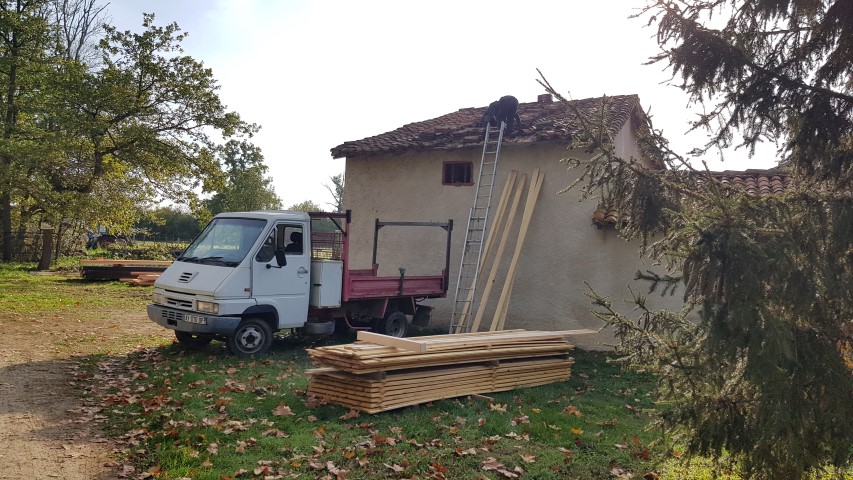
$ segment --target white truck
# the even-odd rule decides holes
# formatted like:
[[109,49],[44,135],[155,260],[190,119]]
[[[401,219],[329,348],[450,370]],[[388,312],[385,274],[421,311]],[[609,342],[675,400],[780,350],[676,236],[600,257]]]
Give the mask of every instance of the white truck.
[[[406,335],[410,315],[412,324],[425,327],[430,319],[430,307],[420,304],[421,300],[447,296],[452,222],[375,222],[372,268],[363,270],[349,269],[350,213],[267,211],[225,213],[217,215],[156,282],[151,304],[147,308],[149,318],[163,327],[175,330],[177,341],[189,348],[200,348],[215,340],[223,340],[231,352],[238,355],[260,355],[271,347],[274,332],[284,329],[298,329],[307,334],[330,334],[337,328],[368,329],[399,337]],[[379,230],[387,226],[440,227],[447,232],[445,263],[440,274],[424,276],[407,276],[401,267],[399,276],[378,277],[377,250]]]

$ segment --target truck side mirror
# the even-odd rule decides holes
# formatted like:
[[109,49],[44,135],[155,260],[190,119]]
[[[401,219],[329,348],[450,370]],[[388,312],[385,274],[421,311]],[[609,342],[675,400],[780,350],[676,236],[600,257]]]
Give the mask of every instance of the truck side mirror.
[[287,265],[286,257],[284,249],[279,248],[275,250],[275,255],[276,261],[279,267],[282,267]]

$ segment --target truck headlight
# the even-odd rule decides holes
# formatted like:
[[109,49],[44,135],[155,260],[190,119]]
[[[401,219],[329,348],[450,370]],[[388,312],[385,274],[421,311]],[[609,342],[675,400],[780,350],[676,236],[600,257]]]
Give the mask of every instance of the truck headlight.
[[153,304],[161,304],[159,305],[165,304],[165,298],[163,294],[159,293],[152,293],[151,300]]
[[196,306],[196,310],[200,312],[205,313],[216,315],[219,313],[219,305],[218,303],[202,301],[197,301]]

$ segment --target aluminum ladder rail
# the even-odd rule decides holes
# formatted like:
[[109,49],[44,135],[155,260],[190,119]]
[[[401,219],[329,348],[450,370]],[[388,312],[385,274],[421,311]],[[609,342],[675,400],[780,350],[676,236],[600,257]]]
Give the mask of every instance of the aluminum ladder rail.
[[453,313],[450,326],[449,333],[465,333],[470,331],[474,309],[476,289],[480,271],[481,258],[489,219],[488,215],[491,204],[492,194],[500,151],[506,124],[502,121],[498,127],[492,127],[490,121],[486,127],[483,150],[480,164],[473,205],[470,210],[455,292]]

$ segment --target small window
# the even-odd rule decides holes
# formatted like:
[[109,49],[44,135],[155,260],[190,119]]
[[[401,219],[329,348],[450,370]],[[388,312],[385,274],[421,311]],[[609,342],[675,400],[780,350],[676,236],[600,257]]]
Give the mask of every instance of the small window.
[[445,162],[443,170],[443,185],[473,185],[472,176],[473,167],[471,162]]
[[285,245],[284,250],[286,255],[303,255],[303,234],[301,226],[288,225],[285,229],[283,237]]
[[259,250],[256,256],[256,261],[264,263],[271,261],[275,256],[275,250],[283,250],[286,255],[303,255],[302,225],[294,225],[278,224],[270,233],[263,245]]

